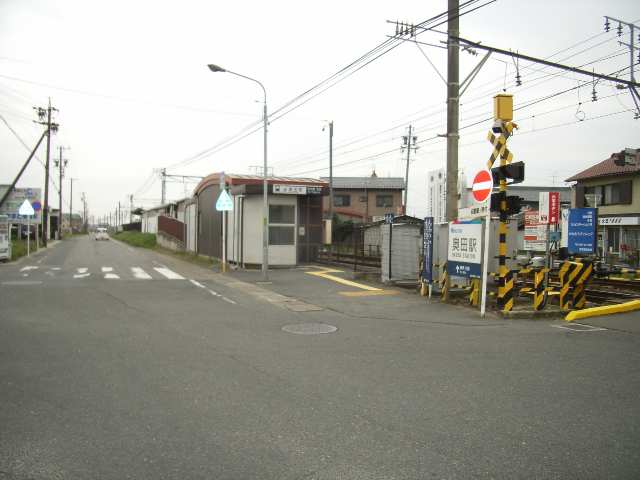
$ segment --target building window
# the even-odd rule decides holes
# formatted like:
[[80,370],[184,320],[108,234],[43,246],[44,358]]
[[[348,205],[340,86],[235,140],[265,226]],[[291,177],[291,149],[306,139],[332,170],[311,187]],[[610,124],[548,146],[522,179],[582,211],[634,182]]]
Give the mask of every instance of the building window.
[[610,184],[594,186],[584,188],[584,205],[590,207],[632,203],[632,181],[624,181],[621,182]]
[[269,245],[295,245],[295,206],[291,205],[269,205]]
[[334,206],[339,207],[349,207],[351,204],[351,196],[349,195],[334,195]]
[[392,207],[393,205],[393,196],[391,195],[376,195],[376,206],[379,207]]
[[295,224],[295,206],[291,205],[269,205],[269,224]]
[[620,227],[608,227],[606,230],[607,244],[607,248],[608,252],[614,253],[618,253],[619,249],[620,241]]
[[269,245],[295,245],[295,240],[294,236],[295,232],[295,226],[279,226],[269,225]]

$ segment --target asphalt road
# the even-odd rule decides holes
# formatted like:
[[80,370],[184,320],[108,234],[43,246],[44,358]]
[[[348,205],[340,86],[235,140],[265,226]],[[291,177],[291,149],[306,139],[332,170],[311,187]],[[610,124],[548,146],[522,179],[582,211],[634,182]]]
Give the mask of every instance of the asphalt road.
[[[225,276],[152,252],[138,250],[116,243],[75,237],[19,263],[0,266],[0,479],[382,479],[551,478],[566,479],[637,478],[640,470],[640,335],[620,324],[615,329],[568,326],[562,322],[482,319],[466,309],[428,303],[408,293],[358,297],[343,296],[354,289],[299,269],[273,272],[271,285],[255,286],[256,273],[238,273]],[[282,331],[284,325],[305,325],[317,322],[337,327],[335,334],[295,335]],[[632,314],[625,322],[640,321]]]

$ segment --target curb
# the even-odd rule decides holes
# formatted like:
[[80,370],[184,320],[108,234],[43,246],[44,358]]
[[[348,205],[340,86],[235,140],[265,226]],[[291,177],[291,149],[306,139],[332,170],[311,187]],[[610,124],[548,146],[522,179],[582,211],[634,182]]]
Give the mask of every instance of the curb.
[[601,316],[640,310],[640,299],[616,305],[603,306],[573,311],[568,314],[565,318],[566,321],[570,321],[597,316]]

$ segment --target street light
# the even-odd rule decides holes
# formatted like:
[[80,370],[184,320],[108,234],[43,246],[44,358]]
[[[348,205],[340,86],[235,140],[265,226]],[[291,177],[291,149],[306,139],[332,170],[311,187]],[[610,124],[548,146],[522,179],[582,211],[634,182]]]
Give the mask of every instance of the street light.
[[268,200],[267,159],[267,96],[265,87],[261,82],[253,78],[231,71],[225,69],[215,64],[209,64],[208,67],[213,73],[221,72],[225,72],[257,83],[262,89],[264,95],[263,112],[263,133],[264,137],[263,144],[264,148],[263,155],[263,240],[262,278],[264,282],[268,280]]

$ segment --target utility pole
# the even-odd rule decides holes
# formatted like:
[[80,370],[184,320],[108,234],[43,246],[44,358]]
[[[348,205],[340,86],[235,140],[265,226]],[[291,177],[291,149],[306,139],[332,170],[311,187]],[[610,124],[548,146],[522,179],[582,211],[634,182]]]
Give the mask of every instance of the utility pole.
[[116,230],[117,232],[118,225],[122,223],[121,218],[121,206],[120,201],[118,201],[117,218],[116,226]]
[[73,182],[74,178],[70,178],[70,203],[69,218],[71,234],[73,235]]
[[329,124],[329,212],[328,216],[329,220],[333,220],[333,208],[334,204],[333,187],[333,121],[330,121]]
[[37,112],[39,120],[35,122],[42,125],[46,125],[47,139],[46,153],[45,172],[44,201],[42,219],[42,240],[43,248],[47,246],[48,237],[49,215],[49,181],[50,159],[51,133],[55,133],[58,128],[58,124],[52,122],[52,111],[57,111],[57,109],[51,106],[51,101],[49,97],[48,108],[34,107]]
[[[457,197],[458,167],[459,113],[459,45],[458,41],[459,31],[459,0],[448,0],[448,34],[447,49],[448,53],[447,84],[447,140],[446,215],[447,221],[454,221],[457,217],[458,201]],[[450,288],[450,276],[446,275],[445,300],[448,300]]]
[[59,209],[58,234],[58,240],[62,240],[63,207],[62,198],[64,170],[67,164],[67,160],[62,158],[63,146],[59,146],[59,160],[56,160],[55,163],[59,170]]
[[86,197],[85,192],[82,192],[81,200],[83,203],[83,228],[86,233],[88,225],[87,218],[87,212]]
[[166,195],[166,168],[162,168],[160,171],[161,179],[161,205],[165,205]]
[[[636,29],[640,29],[640,28],[632,23],[626,22],[610,16],[605,16],[605,30],[607,33],[610,29],[610,21],[618,22],[617,33],[618,37],[622,37],[623,30],[622,25],[629,27],[629,43],[619,41],[618,44],[627,46],[629,48],[630,58],[630,81],[635,84],[635,68],[636,60],[634,60],[635,51],[638,50],[638,56],[637,63],[640,63],[640,50],[635,45],[635,35]],[[636,111],[634,116],[635,120],[640,118],[640,104],[638,101],[640,98],[636,89],[630,86],[629,89],[632,97],[636,106]]]
[[408,181],[409,175],[410,153],[412,149],[416,151],[418,147],[416,146],[417,136],[412,136],[412,125],[409,125],[408,130],[408,135],[403,136],[403,140],[402,151],[406,148],[407,152],[406,164],[405,179],[405,188],[403,206],[403,213],[405,216],[407,212],[408,196]]
[[129,223],[133,223],[132,217],[133,207],[133,195],[132,193],[129,197],[130,204],[129,215]]

